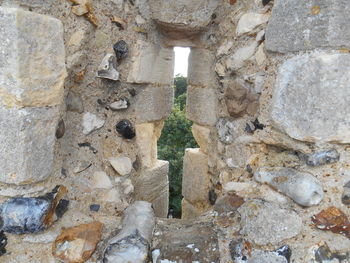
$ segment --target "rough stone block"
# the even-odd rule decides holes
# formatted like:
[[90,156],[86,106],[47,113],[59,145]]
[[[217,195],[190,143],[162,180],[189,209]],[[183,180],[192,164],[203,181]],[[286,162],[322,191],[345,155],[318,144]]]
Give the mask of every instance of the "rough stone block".
[[192,48],[189,56],[188,75],[188,85],[211,87],[215,86],[216,82],[216,76],[214,70],[213,71],[215,56],[209,50],[196,48]]
[[172,29],[178,32],[187,32],[195,33],[203,30],[210,23],[212,14],[218,5],[218,1],[214,0],[200,0],[192,1],[182,0],[178,1],[166,0],[152,0],[148,3],[150,4],[151,14],[152,18],[162,27],[165,27],[168,31]]
[[137,96],[137,100],[135,104],[136,115],[139,123],[149,122],[161,120],[166,118],[170,113],[172,109],[174,97],[174,89],[169,86],[162,86],[158,87],[147,87],[142,90]]
[[145,83],[160,84],[171,85],[173,81],[174,63],[174,52],[172,48],[164,48],[158,45],[153,44],[148,42],[138,41],[135,46],[132,50],[133,54],[130,55],[132,65],[131,65],[128,77],[127,78],[127,82],[132,83]]
[[168,178],[169,164],[167,161],[162,161],[158,160],[154,167],[149,169],[143,170],[139,176],[132,178],[135,189],[135,200],[141,200],[151,202],[154,208],[156,216],[161,217],[166,217],[168,213],[169,184]]
[[204,212],[202,209],[196,207],[190,203],[185,199],[183,197],[181,204],[182,204],[182,208],[181,219],[186,220],[192,219],[196,218]]
[[36,107],[57,105],[62,102],[63,90],[63,83],[66,76],[65,61],[65,52],[63,40],[63,27],[61,21],[51,17],[21,10],[17,8],[8,8],[0,7],[0,105],[7,107]]
[[187,118],[201,125],[206,125],[211,126],[215,125],[217,119],[216,115],[217,105],[217,98],[215,90],[210,88],[204,88],[189,86],[187,91],[186,114]]
[[11,184],[27,184],[37,182],[45,179],[50,175],[53,165],[54,155],[55,133],[59,117],[59,111],[58,107],[51,107],[49,108],[40,108],[8,109],[0,108],[0,123],[2,128],[0,130],[0,182]]
[[208,150],[208,145],[210,133],[210,129],[208,127],[202,126],[195,124],[193,124],[192,128],[192,132],[193,136],[203,152],[207,154]]
[[160,122],[158,123],[148,123],[136,124],[135,127],[137,136],[136,137],[136,142],[138,146],[138,152],[141,159],[141,163],[143,167],[149,168],[154,166],[157,161],[157,142],[161,134],[162,129],[165,122]]
[[283,63],[280,67],[275,86],[272,103],[271,114],[271,118],[275,127],[283,131],[293,138],[298,140],[312,142],[318,141],[348,143],[350,142],[350,121],[348,117],[350,107],[348,100],[350,93],[349,85],[350,79],[350,54],[329,54],[321,52],[313,52],[315,53],[296,56]]
[[197,202],[206,201],[208,200],[208,194],[209,190],[210,178],[208,172],[208,156],[202,152],[198,149],[186,149],[184,159],[183,168],[183,172],[182,193],[185,199],[186,199],[193,204]]
[[270,18],[266,32],[266,46],[267,50],[285,53],[295,51],[312,49],[321,47],[350,48],[350,30],[348,26],[350,22],[349,11],[350,13],[350,2],[347,0],[331,0],[333,1],[321,0],[316,2],[305,0],[296,1],[292,0],[280,0],[275,2],[271,18]]

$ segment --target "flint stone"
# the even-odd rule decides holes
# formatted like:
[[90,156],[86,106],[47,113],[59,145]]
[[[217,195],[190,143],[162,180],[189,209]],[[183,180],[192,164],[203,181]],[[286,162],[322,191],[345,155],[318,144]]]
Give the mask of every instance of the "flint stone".
[[102,78],[108,79],[116,81],[117,80],[119,80],[119,73],[116,69],[116,63],[117,63],[115,55],[108,53],[110,54],[106,54],[98,68],[97,75],[97,77]]
[[0,122],[2,126],[0,130],[0,182],[10,184],[28,184],[41,181],[47,178],[51,173],[53,165],[54,155],[55,134],[57,125],[59,118],[59,107],[38,108],[8,109],[0,107]]
[[99,129],[104,126],[105,122],[105,120],[100,118],[93,114],[89,112],[86,112],[83,116],[83,134],[87,135],[98,129]]
[[286,133],[291,137],[298,140],[310,142],[325,142],[350,143],[350,119],[347,117],[350,110],[350,105],[347,98],[350,96],[350,90],[348,86],[350,82],[350,54],[329,54],[321,52],[315,52],[311,54],[298,55],[284,62],[280,67],[274,90],[271,106],[271,117],[274,127]]
[[125,210],[122,222],[122,229],[118,234],[118,235],[110,239],[106,248],[103,254],[103,263],[123,263],[127,262],[140,263],[145,263],[147,258],[149,245],[152,237],[152,233],[155,225],[155,217],[151,203],[143,201],[136,201]]
[[110,104],[109,107],[113,110],[120,110],[127,109],[128,107],[128,101],[126,99],[123,99],[116,101]]
[[245,202],[238,210],[241,216],[241,226],[242,224],[241,234],[245,235],[249,241],[254,243],[257,245],[266,245],[268,244],[275,245],[286,239],[292,238],[300,233],[302,225],[302,221],[298,214],[292,210],[282,208],[277,204],[255,199]]
[[70,91],[67,96],[66,101],[67,110],[70,111],[74,112],[83,113],[84,109],[83,102],[82,98],[77,94],[71,91]]
[[63,97],[63,86],[64,80],[67,74],[65,67],[65,52],[63,40],[63,27],[61,21],[52,17],[47,16],[21,10],[17,8],[10,8],[0,7],[0,106],[11,107],[38,107],[59,105],[62,101]]
[[310,174],[305,172],[300,172],[294,169],[290,168],[268,168],[264,167],[258,169],[254,174],[254,179],[259,182],[266,183],[275,188],[279,191],[285,194],[291,198],[297,203],[303,206],[307,206],[307,207],[319,204],[322,200],[324,196],[323,189],[321,184],[317,178]]
[[132,170],[132,162],[130,158],[126,156],[121,156],[117,157],[113,157],[109,158],[109,161],[112,166],[116,172],[122,176],[130,174]]
[[269,16],[265,14],[253,13],[247,13],[243,15],[242,15],[239,21],[236,29],[236,33],[238,36],[243,34],[248,33],[253,30],[260,25],[267,22],[269,18]]
[[327,164],[334,163],[338,161],[339,161],[340,154],[339,154],[337,150],[333,149],[328,149],[330,150],[323,150],[308,154],[299,153],[298,156],[300,159],[305,161],[307,165],[313,166],[317,166]]
[[195,33],[204,30],[211,20],[211,16],[218,5],[218,1],[214,0],[202,0],[192,1],[182,0],[178,1],[166,0],[151,0],[149,4],[150,4],[151,14],[153,19],[162,27],[169,29],[166,31],[171,31],[171,29],[178,32]]
[[[346,0],[333,0],[331,1],[323,0],[315,2],[304,0],[297,1],[291,0],[275,1],[271,17],[266,30],[266,46],[267,50],[282,53],[313,49],[322,47],[326,48],[330,47],[335,48],[350,48],[350,31],[348,26],[350,22],[350,18],[348,15],[350,11],[350,2]],[[319,8],[320,12],[313,14],[312,10],[315,6]]]

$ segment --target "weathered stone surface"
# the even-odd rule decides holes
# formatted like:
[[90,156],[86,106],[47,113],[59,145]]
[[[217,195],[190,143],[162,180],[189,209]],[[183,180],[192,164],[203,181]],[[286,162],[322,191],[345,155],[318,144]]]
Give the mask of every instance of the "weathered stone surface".
[[181,204],[181,219],[186,220],[197,218],[201,213],[205,212],[205,210],[200,207],[196,207],[194,206],[189,202],[185,199],[183,197]]
[[185,199],[194,204],[201,201],[207,201],[208,197],[209,187],[210,181],[208,171],[208,156],[202,152],[198,149],[186,149],[184,159],[183,170],[182,193]]
[[230,144],[233,143],[234,139],[237,138],[238,134],[238,128],[233,121],[231,121],[228,119],[224,118],[220,118],[217,123],[216,126],[219,138],[220,141],[226,144]]
[[207,154],[208,150],[208,146],[210,133],[210,129],[208,127],[202,126],[195,124],[193,124],[192,127],[192,132],[193,136],[203,152]]
[[281,256],[278,255],[272,252],[258,251],[254,251],[252,254],[252,255],[247,262],[248,263],[288,263],[287,259],[285,257]]
[[66,262],[73,263],[82,263],[88,260],[91,256],[95,250],[97,245],[101,238],[102,227],[102,223],[96,221],[88,224],[84,224],[69,228],[63,230],[61,234],[57,237],[53,245],[52,254],[57,258]]
[[169,184],[168,175],[169,167],[169,163],[166,161],[162,161],[158,160],[154,167],[147,169],[143,170],[140,176],[132,178],[135,189],[135,200],[143,200],[152,203],[155,213],[157,217],[166,217],[168,213]]
[[215,60],[215,56],[211,51],[204,49],[196,48],[192,48],[189,56],[188,63],[188,76],[187,80],[189,85],[207,87],[215,87],[216,82],[216,78],[215,73],[213,70]]
[[252,41],[245,46],[238,49],[237,49],[235,53],[227,59],[226,63],[226,67],[231,70],[235,71],[241,68],[245,65],[245,62],[251,58],[254,54],[257,47],[258,47],[258,43],[256,41]]
[[275,127],[285,132],[291,137],[298,140],[312,142],[320,141],[329,142],[350,143],[350,120],[347,118],[350,107],[347,99],[350,95],[350,89],[347,88],[350,80],[350,72],[348,69],[350,65],[350,54],[328,54],[320,52],[313,52],[315,53],[296,56],[284,62],[280,68],[274,90],[271,113],[271,117]]
[[121,156],[117,157],[113,157],[109,158],[109,161],[112,166],[116,172],[122,176],[130,174],[132,170],[132,162],[130,158],[126,156]]
[[346,183],[343,188],[345,189],[343,189],[342,198],[342,203],[346,205],[350,205],[350,181]]
[[211,20],[211,16],[219,3],[215,0],[205,0],[191,1],[181,0],[176,2],[169,0],[150,0],[150,6],[152,17],[159,25],[167,29],[167,31],[171,31],[172,29],[177,32],[181,31],[188,33],[195,33],[203,30],[208,25]]
[[214,226],[211,222],[201,221],[197,222],[189,220],[190,221],[183,221],[171,219],[162,219],[157,221],[157,222],[154,232],[160,234],[156,236],[154,235],[151,248],[153,256],[157,255],[157,258],[153,257],[154,263],[169,262],[220,262],[220,257],[217,233],[214,231]]
[[82,121],[83,128],[83,132],[86,136],[87,135],[91,133],[94,131],[103,127],[105,123],[105,120],[89,112],[86,112],[83,116],[83,123]]
[[255,180],[262,183],[266,183],[275,188],[279,191],[285,194],[291,198],[297,203],[303,206],[311,206],[319,204],[322,200],[324,196],[323,189],[321,184],[318,179],[311,174],[306,172],[301,172],[291,168],[272,168],[262,167],[257,170],[254,174]]
[[260,25],[267,22],[269,17],[269,16],[265,14],[253,13],[247,13],[243,15],[242,15],[239,21],[236,29],[236,33],[238,36],[244,34],[244,33],[248,33]]
[[65,52],[63,40],[63,27],[61,21],[52,17],[47,16],[25,11],[17,8],[10,8],[0,7],[0,14],[0,105],[7,107],[37,107],[58,105],[62,102],[63,94],[63,83],[66,76],[65,61]]
[[275,2],[271,18],[270,18],[266,32],[266,48],[271,51],[282,52],[289,52],[312,49],[321,47],[350,48],[350,31],[347,26],[350,21],[348,14],[350,10],[350,3],[346,0],[337,0],[329,1],[325,0],[314,2],[303,0],[296,2],[292,0],[281,0]]
[[162,129],[165,122],[159,122],[157,123],[148,123],[136,124],[135,127],[137,135],[136,140],[137,145],[139,149],[139,155],[141,159],[141,165],[144,167],[150,168],[154,166],[157,161],[157,142],[161,134]]
[[189,86],[187,91],[186,114],[187,118],[198,124],[211,126],[215,125],[217,117],[216,118],[217,102],[217,98],[216,94],[215,89],[209,88],[201,88],[197,87]]
[[173,80],[174,60],[174,52],[172,48],[163,48],[157,45],[150,43],[139,41],[136,45],[133,50],[134,54],[131,54],[130,58],[132,63],[129,74],[127,78],[127,82],[134,83],[150,83],[156,84],[171,85]]
[[155,216],[151,204],[143,201],[136,201],[125,210],[122,223],[122,230],[114,237],[109,240],[108,244],[103,253],[103,263],[123,263],[127,262],[140,263],[145,263],[148,256],[148,249],[155,223]]
[[241,215],[241,226],[242,224],[241,234],[245,235],[250,242],[253,242],[258,245],[265,245],[270,244],[274,245],[286,239],[288,239],[298,235],[301,230],[302,224],[302,220],[297,214],[297,213],[291,210],[281,208],[276,203],[270,203],[260,200],[250,200],[243,204],[238,210]]
[[0,107],[0,122],[2,126],[0,130],[0,161],[0,181],[4,183],[13,184],[27,184],[41,181],[48,177],[51,173],[53,164],[54,156],[55,133],[59,117],[59,111],[58,107],[39,108],[28,108],[18,109],[12,108],[8,109]]
[[135,103],[135,109],[138,122],[140,123],[156,121],[166,118],[171,112],[174,98],[174,89],[170,86],[151,87],[149,86],[144,89],[137,95],[137,99]]
[[105,172],[101,171],[98,171],[94,172],[91,182],[92,187],[95,188],[104,189],[108,189],[113,187],[112,183],[109,177]]
[[77,94],[74,92],[70,91],[67,96],[66,101],[67,111],[69,111],[81,113],[84,111],[84,107],[82,98]]

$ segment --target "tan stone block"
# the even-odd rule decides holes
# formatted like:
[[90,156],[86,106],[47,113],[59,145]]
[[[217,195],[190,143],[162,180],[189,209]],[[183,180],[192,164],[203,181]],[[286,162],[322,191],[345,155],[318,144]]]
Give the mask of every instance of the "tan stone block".
[[195,149],[186,149],[185,152],[183,167],[183,171],[182,194],[189,202],[194,203],[208,200],[208,193],[209,189],[210,179],[208,172],[208,156],[201,151],[201,150],[197,148]]
[[205,203],[197,203],[194,205],[192,204],[184,198],[182,200],[182,210],[181,219],[186,220],[192,219],[196,218],[205,212],[209,210],[209,205]]
[[152,167],[156,164],[157,160],[157,142],[161,134],[161,131],[164,125],[164,121],[159,121],[161,122],[136,124],[135,128],[137,136],[136,137],[136,141],[138,148],[139,155],[141,160],[142,167],[146,167],[148,168]]
[[155,209],[156,216],[161,217],[166,217],[168,210],[169,184],[168,178],[169,164],[167,161],[158,160],[154,167],[149,169],[142,170],[140,175],[132,178],[135,189],[135,200],[140,200],[147,201],[151,203]]
[[160,84],[171,85],[173,81],[174,61],[174,53],[173,48],[164,48],[160,46],[155,44],[142,41],[138,41],[135,46],[132,50],[133,54],[130,55],[131,61],[131,65],[127,79],[127,82],[132,83],[143,83]]
[[150,122],[165,119],[170,113],[172,109],[174,97],[174,91],[173,87],[169,86],[160,86],[156,87],[147,87],[140,91],[137,96],[137,100],[135,106],[136,115],[138,123]]
[[198,124],[211,126],[215,125],[217,118],[216,112],[217,110],[217,98],[216,91],[211,88],[202,88],[193,86],[189,86],[187,91],[186,114],[187,118]]
[[7,107],[33,107],[52,106],[60,104],[63,98],[63,86],[64,80],[67,74],[65,67],[65,52],[63,38],[63,27],[61,21],[55,18],[26,11],[16,8],[10,8],[0,7],[0,105]]
[[213,69],[215,66],[215,56],[211,51],[204,49],[195,48],[191,48],[191,51],[189,56],[188,75],[188,85],[208,87],[214,87],[216,84],[216,75]]
[[193,124],[192,127],[192,133],[196,141],[200,147],[200,148],[203,152],[207,154],[208,150],[208,145],[210,133],[210,129],[208,127],[202,126],[195,124]]

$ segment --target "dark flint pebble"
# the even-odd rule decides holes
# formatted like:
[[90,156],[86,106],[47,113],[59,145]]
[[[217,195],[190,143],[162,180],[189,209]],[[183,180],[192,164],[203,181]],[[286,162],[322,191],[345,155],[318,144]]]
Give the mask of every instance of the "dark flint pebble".
[[98,212],[100,208],[100,205],[98,204],[91,204],[90,207],[90,211]]
[[65,133],[65,124],[63,120],[60,120],[58,124],[58,126],[56,132],[56,138],[59,139],[63,137]]
[[262,0],[262,2],[263,6],[267,5],[271,0]]
[[324,150],[315,152],[310,154],[298,153],[298,155],[299,159],[305,161],[307,165],[312,166],[318,166],[326,164],[334,163],[338,161],[339,161],[340,156],[336,149],[329,149],[328,150]]
[[285,245],[279,248],[274,251],[277,255],[282,256],[286,258],[288,263],[290,262],[290,260],[292,252],[289,246],[287,245]]
[[114,50],[118,61],[127,57],[128,53],[128,47],[127,43],[123,40],[121,40],[114,44],[113,48]]
[[4,232],[5,231],[0,231],[0,256],[4,255],[6,252],[6,248],[5,248],[7,244],[7,238]]
[[214,205],[217,199],[217,195],[215,191],[216,190],[211,189],[208,194],[209,201],[211,205]]
[[333,253],[330,249],[327,244],[325,244],[321,246],[315,251],[315,256],[316,262],[321,263],[326,263],[332,261],[333,263],[333,259],[337,259],[337,262],[341,262],[344,260],[348,259],[349,255],[349,253]]
[[87,142],[83,142],[85,143],[78,143],[78,146],[81,147],[88,147],[89,149],[90,150],[95,154],[98,152],[97,149],[95,149],[92,145],[91,147],[91,143]]
[[134,129],[130,121],[128,120],[123,120],[119,122],[118,122],[116,126],[116,131],[122,136],[126,139],[130,139],[134,138],[136,134],[135,133]]

